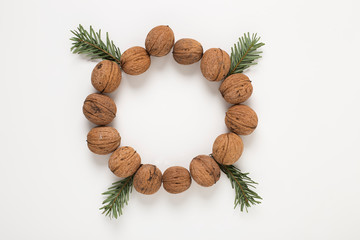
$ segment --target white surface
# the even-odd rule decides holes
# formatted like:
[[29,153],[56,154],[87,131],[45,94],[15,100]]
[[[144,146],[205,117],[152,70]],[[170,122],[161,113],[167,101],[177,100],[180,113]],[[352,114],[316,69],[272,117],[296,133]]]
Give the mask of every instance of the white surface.
[[[360,239],[359,223],[360,219],[360,156],[359,152],[360,134],[359,21],[359,2],[355,0],[331,1],[177,1],[0,1],[1,66],[0,189],[0,239],[162,239],[323,239]],[[85,140],[91,126],[82,115],[82,103],[86,96],[94,91],[90,83],[90,74],[96,63],[70,53],[70,29],[76,28],[79,23],[109,32],[110,36],[123,51],[134,45],[143,46],[147,32],[156,25],[167,24],[174,30],[176,38],[191,37],[201,42],[205,48],[218,47],[228,50],[243,32],[258,32],[265,44],[263,58],[258,65],[247,72],[253,81],[254,93],[248,104],[258,112],[259,126],[252,136],[244,137],[245,153],[237,165],[260,183],[257,190],[264,199],[262,204],[251,208],[247,214],[233,209],[234,192],[224,174],[214,187],[203,188],[194,183],[188,191],[180,195],[169,195],[162,189],[154,196],[143,196],[134,191],[122,217],[112,221],[104,217],[98,209],[103,199],[101,193],[116,179],[107,168],[108,156],[98,157],[88,151]],[[201,75],[198,63],[191,66],[179,66],[170,55],[162,58],[153,58],[149,71],[139,77],[131,77],[125,74],[119,89],[113,95],[118,107],[118,115],[113,125],[118,129],[122,137],[122,145],[131,145],[141,154],[143,162],[157,164],[162,171],[172,165],[187,166],[194,155],[210,153],[213,140],[226,130],[223,119],[227,106],[217,90],[219,84],[206,81]]]

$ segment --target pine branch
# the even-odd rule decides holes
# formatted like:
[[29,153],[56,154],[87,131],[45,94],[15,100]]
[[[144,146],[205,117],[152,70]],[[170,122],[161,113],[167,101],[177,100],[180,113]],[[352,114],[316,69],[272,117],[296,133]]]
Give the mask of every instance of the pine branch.
[[262,57],[259,55],[263,52],[257,50],[265,44],[259,41],[261,37],[257,37],[257,34],[252,34],[251,37],[249,32],[242,37],[240,37],[238,42],[231,48],[231,55],[230,57],[231,61],[231,65],[230,70],[228,74],[229,75],[237,73],[242,73],[246,69],[253,65],[258,63],[253,61]]
[[106,44],[101,38],[101,29],[97,33],[90,25],[90,32],[85,30],[81,24],[76,30],[70,32],[75,36],[69,39],[74,42],[72,44],[71,51],[75,54],[84,54],[93,59],[101,59],[114,61],[120,64],[121,50],[117,47],[116,47],[112,40],[109,39],[108,33],[106,33]]
[[122,216],[122,210],[124,206],[128,204],[129,198],[129,196],[132,190],[133,182],[133,176],[131,176],[126,178],[119,181],[113,183],[111,187],[109,187],[107,191],[102,194],[107,196],[105,200],[103,201],[102,205],[104,206],[99,209],[104,211],[102,213],[111,218],[115,218],[120,217],[121,214]]
[[230,181],[233,189],[235,189],[235,198],[234,205],[235,203],[234,209],[239,205],[242,212],[245,207],[246,213],[249,206],[253,205],[260,204],[261,197],[256,193],[249,188],[254,188],[257,183],[252,180],[248,175],[250,173],[243,173],[236,167],[232,165],[223,165],[218,163],[221,170],[226,174]]

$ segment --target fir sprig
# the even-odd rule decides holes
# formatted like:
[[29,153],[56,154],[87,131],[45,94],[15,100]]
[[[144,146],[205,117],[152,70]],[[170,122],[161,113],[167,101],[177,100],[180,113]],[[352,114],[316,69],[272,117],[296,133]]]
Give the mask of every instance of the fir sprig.
[[220,169],[226,174],[230,181],[233,189],[235,189],[235,194],[234,209],[239,205],[242,212],[245,207],[246,213],[249,206],[253,205],[260,204],[261,197],[257,193],[249,188],[256,188],[254,184],[258,184],[252,180],[248,175],[250,173],[243,173],[236,167],[232,165],[225,165],[219,164]]
[[76,30],[70,32],[75,36],[69,39],[74,42],[72,44],[71,51],[75,54],[84,54],[93,59],[98,59],[109,60],[114,61],[120,64],[121,50],[117,47],[116,47],[112,40],[109,39],[108,33],[106,33],[106,41],[104,42],[101,38],[101,29],[97,33],[90,25],[90,31],[85,30],[81,24]]
[[111,187],[109,187],[107,191],[102,194],[107,196],[105,200],[103,202],[103,206],[99,209],[104,211],[102,213],[111,218],[116,218],[122,215],[122,210],[124,206],[128,204],[129,198],[130,193],[132,192],[133,180],[133,176],[131,176],[126,178],[119,181],[113,183]]
[[229,75],[237,73],[242,73],[246,69],[253,65],[258,63],[253,61],[262,57],[259,55],[263,52],[257,50],[262,46],[266,44],[259,42],[261,37],[257,37],[257,34],[252,34],[250,37],[250,32],[241,37],[240,37],[238,42],[234,46],[231,50],[231,55],[230,57],[231,61],[231,65],[230,70],[228,74]]

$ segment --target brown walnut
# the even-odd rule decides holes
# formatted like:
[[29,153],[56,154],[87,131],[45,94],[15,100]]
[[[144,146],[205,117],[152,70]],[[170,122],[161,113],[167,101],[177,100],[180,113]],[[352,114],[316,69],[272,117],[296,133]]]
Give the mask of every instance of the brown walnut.
[[134,174],[140,166],[141,162],[141,160],[140,156],[133,148],[128,146],[124,146],[119,148],[115,151],[112,154],[109,159],[108,165],[110,170],[113,172],[116,176],[124,178],[128,177]]
[[180,63],[178,64],[189,65],[199,61],[202,58],[203,54],[203,48],[201,44],[197,41],[193,39],[185,38],[177,41],[174,46],[173,51],[173,56],[176,62]]
[[112,92],[117,89],[120,84],[122,77],[121,70],[118,64],[112,61],[108,60],[103,60],[96,65],[92,72],[91,77],[91,81],[94,88],[100,92],[108,93]]
[[165,171],[162,177],[163,185],[164,188],[167,192],[175,194],[183,192],[189,188],[191,184],[191,177],[189,172],[186,168],[178,166],[173,166],[175,167],[171,167],[166,170]]
[[219,179],[220,177],[220,169],[217,163],[210,156],[204,155],[199,155],[192,160],[190,164],[190,171],[191,175],[195,182],[196,182],[200,185],[205,187],[209,187],[216,183]]
[[227,102],[233,104],[238,104],[243,102],[247,100],[251,95],[253,91],[253,88],[251,82],[248,77],[244,74],[240,73],[236,74],[233,74],[226,78],[221,84],[219,89],[222,95]]
[[134,177],[133,181],[134,189],[140,193],[148,195],[156,193],[160,188],[162,183],[162,174],[160,170],[154,165],[148,164],[143,164],[137,171]]
[[243,149],[243,142],[241,138],[237,135],[233,133],[225,133],[227,134],[222,134],[217,137],[213,145],[212,154],[215,160],[219,163],[225,165],[231,165],[235,163],[240,157],[242,155]]
[[159,57],[167,55],[171,50],[174,44],[174,34],[172,30],[169,26],[161,25],[152,29],[148,34],[145,41],[145,47],[147,51],[150,55]]
[[87,143],[90,150],[94,153],[102,155],[108,154],[112,152],[117,148],[118,148],[120,144],[121,138],[118,132],[115,128],[109,127],[96,127],[91,129],[87,136]]
[[248,135],[252,133],[255,129],[257,127],[258,121],[257,115],[254,110],[253,110],[249,107],[245,105],[239,104],[241,105],[235,105],[229,108],[226,114],[225,121],[226,126],[233,132],[239,135]]
[[95,93],[87,96],[84,103],[83,108],[83,112],[86,118],[91,122],[98,125],[105,125],[110,123],[115,118],[117,109],[115,104],[113,100],[109,97],[105,95]]
[[207,50],[204,54],[202,58],[200,68],[201,66],[201,71],[203,75],[207,80],[212,81],[221,81],[228,73],[230,68],[230,64],[231,64],[229,55],[224,51],[219,48],[212,48]]
[[144,48],[136,46],[137,47],[134,47],[130,48],[123,53],[120,60],[121,64],[121,68],[122,68],[124,72],[130,75],[138,75],[144,73],[150,66],[151,61],[148,53]]

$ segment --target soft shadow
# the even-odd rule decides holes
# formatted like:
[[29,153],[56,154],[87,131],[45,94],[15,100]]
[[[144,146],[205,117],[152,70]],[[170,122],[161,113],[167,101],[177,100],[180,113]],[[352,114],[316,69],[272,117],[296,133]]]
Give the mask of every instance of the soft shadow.
[[130,84],[128,85],[132,88],[138,89],[139,88],[143,88],[146,83],[147,85],[148,81],[149,76],[151,73],[150,68],[151,70],[151,65],[150,67],[145,73],[138,75],[130,75],[123,72],[123,80],[128,81],[126,82]]
[[[202,201],[206,201],[208,198],[212,198],[213,196],[217,194],[219,188],[220,188],[219,184],[220,185],[218,181],[217,183],[210,187],[203,187],[199,185],[196,183],[192,183],[193,185],[192,193],[191,194],[198,197],[202,199]],[[221,174],[222,175],[221,177],[225,176],[222,174]]]
[[142,205],[149,207],[150,207],[155,204],[157,204],[159,203],[159,199],[163,199],[164,198],[165,190],[161,187],[157,193],[151,195],[147,195],[139,193],[134,189],[133,188],[132,197],[134,198]]
[[[244,148],[252,146],[254,142],[259,142],[256,140],[257,136],[255,133],[252,133],[252,134],[244,136],[241,136],[242,139],[244,144]],[[256,132],[256,131],[257,130],[253,131]]]
[[79,56],[77,57],[80,57],[82,61],[83,60],[85,62],[91,62],[95,64],[94,66],[95,68],[95,65],[101,61],[101,59],[92,59],[87,56],[83,54],[75,54]]
[[172,57],[171,61],[169,61],[176,71],[185,77],[190,76],[195,74],[199,74],[200,70],[200,61],[190,65],[184,65],[177,63]]
[[192,188],[193,182],[190,187],[190,188],[183,192],[178,194],[171,194],[166,192],[166,194],[164,197],[168,203],[169,202],[175,209],[177,206],[186,205],[189,200],[190,202],[191,197],[193,196],[193,192]]

